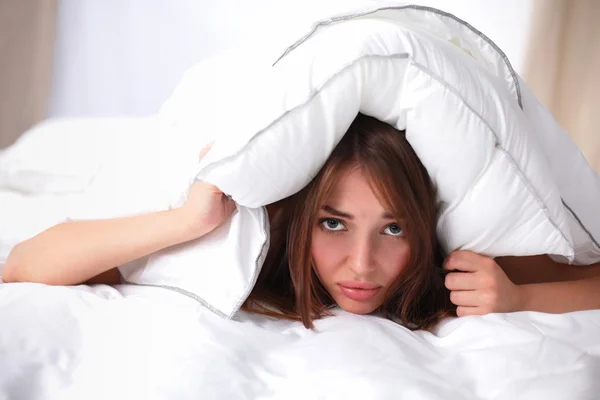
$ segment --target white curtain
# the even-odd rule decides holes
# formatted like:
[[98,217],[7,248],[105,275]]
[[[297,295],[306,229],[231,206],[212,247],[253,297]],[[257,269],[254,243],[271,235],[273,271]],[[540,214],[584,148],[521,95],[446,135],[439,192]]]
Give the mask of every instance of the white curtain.
[[[352,0],[91,0],[60,0],[59,24],[52,95],[51,116],[60,116],[134,114],[139,115],[155,113],[169,95],[185,70],[203,58],[220,50],[243,41],[268,40],[278,36],[303,15],[312,14],[315,9],[335,8],[335,2],[347,5]],[[520,71],[525,50],[525,40],[528,34],[532,0],[418,0],[417,3],[437,7],[455,14],[472,24],[494,40],[508,55],[516,69]]]
[[283,20],[298,12],[307,2],[271,0],[100,0],[61,0],[59,10],[59,25],[52,95],[51,116],[60,116],[135,114],[140,115],[155,113],[174,88],[184,71],[200,60],[225,48],[256,37],[266,40],[279,34],[277,30],[285,28]]

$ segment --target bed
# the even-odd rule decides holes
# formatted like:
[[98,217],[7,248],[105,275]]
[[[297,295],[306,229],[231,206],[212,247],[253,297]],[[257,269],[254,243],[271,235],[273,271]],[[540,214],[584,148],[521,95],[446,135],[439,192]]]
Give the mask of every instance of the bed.
[[[61,221],[126,216],[170,207],[182,200],[178,193],[200,176],[229,187],[233,199],[250,211],[290,193],[254,189],[271,162],[303,154],[304,169],[293,162],[281,163],[274,183],[304,185],[307,167],[320,169],[315,153],[326,159],[328,150],[313,141],[341,134],[358,111],[370,106],[375,118],[394,114],[393,123],[414,135],[412,145],[431,132],[416,150],[429,171],[439,171],[438,180],[454,198],[446,199],[454,223],[444,224],[448,248],[470,248],[497,255],[516,250],[522,255],[548,252],[583,265],[600,257],[598,214],[592,200],[600,191],[600,182],[561,129],[527,89],[501,51],[479,31],[451,15],[424,6],[379,7],[324,20],[277,58],[247,57],[248,63],[214,61],[189,71],[158,117],[48,119],[28,132],[12,147],[0,153],[0,271],[13,245]],[[599,399],[600,387],[600,310],[555,315],[529,312],[446,319],[432,331],[413,331],[376,315],[358,316],[336,309],[333,316],[316,321],[314,330],[306,330],[303,325],[237,311],[257,270],[264,247],[258,240],[242,260],[230,276],[239,276],[236,297],[224,298],[222,288],[233,279],[215,269],[191,268],[176,277],[171,263],[196,266],[207,250],[151,257],[144,270],[122,266],[121,273],[132,284],[59,287],[28,283],[0,284],[0,399],[393,399]],[[197,157],[203,144],[225,118],[234,133],[217,142],[199,169]],[[213,245],[236,246],[247,236],[211,238]],[[239,70],[258,60],[257,70],[274,81],[250,79],[261,75]],[[264,146],[259,157],[245,163],[249,144]],[[467,165],[473,154],[489,154],[478,166]],[[359,97],[376,86],[364,80],[378,76],[376,95]],[[258,93],[262,96],[260,110],[246,106]],[[152,282],[171,278],[176,291]],[[372,101],[387,89],[391,97],[380,104]],[[331,75],[341,65],[356,75]],[[245,226],[260,232],[262,225],[257,218]],[[281,139],[277,128],[290,135],[294,140]],[[219,173],[221,166],[241,173]],[[470,187],[484,183],[472,197]],[[310,103],[321,94],[330,100]],[[272,142],[282,146],[267,154]],[[385,41],[378,35],[384,31],[390,33]],[[468,175],[474,180],[455,184]],[[391,74],[364,73],[370,69]],[[480,216],[498,218],[490,223]]]
[[159,289],[140,290],[125,286],[51,287],[31,284],[6,285],[0,290],[2,331],[0,343],[3,356],[0,361],[2,395],[6,398],[33,399],[55,398],[120,399],[144,398],[149,399],[298,399],[399,398],[422,399],[597,399],[600,358],[598,311],[557,316],[529,313],[448,320],[433,333],[413,332],[382,318],[358,316],[337,311],[336,316],[317,322],[315,331],[308,331],[299,324],[241,315],[238,321],[223,320],[187,298]]
[[[399,398],[422,399],[596,399],[600,390],[600,310],[557,315],[527,312],[445,320],[434,332],[414,332],[377,316],[356,316],[336,309],[335,316],[318,321],[313,332],[298,324],[239,312],[233,320],[222,319],[191,298],[165,289],[130,285],[57,287],[28,283],[0,285],[0,398],[13,399],[175,399],[338,399],[359,398],[380,399]],[[53,224],[73,217],[99,217],[98,208],[84,208],[107,179],[117,177],[104,161],[86,170],[95,176],[83,192],[51,194],[5,184],[0,191],[0,266],[14,244]],[[152,142],[153,118],[50,120],[38,132],[55,129],[89,135],[108,130],[108,137],[128,135],[130,146],[139,146],[139,141]],[[111,164],[136,161],[138,154],[129,152],[123,144],[118,153],[110,153]],[[112,212],[125,212],[126,204],[120,209]],[[98,144],[89,147],[100,152]]]

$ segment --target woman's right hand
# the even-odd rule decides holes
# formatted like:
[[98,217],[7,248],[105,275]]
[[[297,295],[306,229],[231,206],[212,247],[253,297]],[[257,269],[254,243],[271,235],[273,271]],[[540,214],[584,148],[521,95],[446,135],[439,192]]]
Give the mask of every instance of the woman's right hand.
[[[180,209],[189,228],[191,237],[195,239],[212,231],[224,223],[233,213],[236,209],[236,203],[215,186],[201,181],[196,181],[189,189],[186,202]],[[211,149],[211,143],[201,151],[200,160]]]

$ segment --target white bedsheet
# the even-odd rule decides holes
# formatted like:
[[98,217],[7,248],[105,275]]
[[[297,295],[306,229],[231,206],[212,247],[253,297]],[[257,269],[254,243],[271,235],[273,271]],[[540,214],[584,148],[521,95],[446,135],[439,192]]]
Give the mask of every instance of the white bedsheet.
[[278,321],[242,314],[239,321],[227,321],[216,316],[185,296],[162,289],[121,285],[115,288],[107,286],[51,287],[34,284],[3,284],[0,290],[0,399],[369,399],[597,399],[600,392],[600,310],[562,315],[523,313],[447,320],[435,333],[412,332],[385,319],[353,315],[338,311],[336,316],[317,321],[315,331],[306,330],[301,324]]

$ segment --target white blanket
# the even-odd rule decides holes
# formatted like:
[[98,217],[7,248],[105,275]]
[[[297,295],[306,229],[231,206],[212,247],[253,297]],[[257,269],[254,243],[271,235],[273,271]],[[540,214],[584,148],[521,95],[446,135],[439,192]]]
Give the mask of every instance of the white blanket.
[[[160,288],[129,286],[55,287],[33,284],[4,284],[0,286],[0,399],[362,399],[597,399],[600,392],[600,310],[551,316],[537,313],[502,314],[447,320],[434,333],[412,332],[388,320],[336,312],[337,316],[317,321],[315,331],[307,330],[300,324],[241,314],[237,320],[223,320],[186,296]],[[159,170],[157,141],[151,120],[127,127],[128,136],[118,129],[101,129],[106,146],[99,158],[79,157],[90,167],[80,169],[81,175],[72,179],[60,168],[55,168],[54,193],[30,193],[38,188],[38,174],[28,174],[29,170],[47,172],[47,167],[26,165],[30,159],[28,151],[17,165],[12,161],[2,165],[19,166],[4,176],[6,191],[0,191],[0,274],[3,262],[13,244],[68,218],[95,218],[124,215],[151,210],[162,198],[150,199],[154,185],[158,171],[140,168],[120,169],[125,162],[135,166],[150,165]],[[556,170],[573,159],[566,157],[551,164]],[[87,149],[97,155],[94,141]],[[55,158],[64,160],[58,151],[52,153]],[[190,148],[194,163],[197,150]],[[567,146],[557,139],[551,143]],[[75,185],[85,184],[81,192]]]
[[34,284],[4,284],[0,289],[0,399],[183,399],[393,399],[596,399],[600,389],[600,311],[555,315],[532,313],[503,314],[447,320],[435,333],[413,332],[383,318],[359,316],[337,311],[337,316],[317,321],[315,331],[306,330],[301,324],[270,320],[262,317],[241,315],[241,322],[221,319],[186,297],[158,288],[142,288],[130,286],[50,287]]
[[[442,11],[415,5],[376,1],[351,1],[352,5],[342,5],[280,48],[260,43],[200,62],[185,73],[180,83],[159,114],[165,159],[172,168],[160,176],[165,187],[173,186],[173,207],[181,203],[195,178],[216,185],[243,209],[219,235],[203,237],[197,244],[190,244],[184,252],[153,257],[141,270],[120,269],[127,282],[148,285],[168,285],[196,296],[226,317],[233,316],[255,282],[268,239],[247,244],[249,238],[265,238],[264,213],[260,207],[294,194],[314,178],[359,111],[407,132],[405,136],[427,170],[438,195],[437,235],[443,251],[469,250],[489,256],[550,254],[556,261],[584,265],[600,262],[600,216],[596,200],[600,198],[600,180],[572,141],[514,71],[504,53],[481,32],[457,18]],[[216,274],[199,268],[173,272],[173,265],[222,264],[221,254],[240,254]],[[198,165],[197,155],[208,140],[208,135],[216,139],[210,151]],[[224,251],[207,252],[217,246]]]
[[[317,321],[315,331],[306,330],[302,325],[241,314],[237,321],[221,319],[190,298],[164,289],[121,285],[115,289],[108,286],[51,287],[34,284],[0,284],[0,399],[316,399],[383,399],[398,398],[421,399],[595,399],[600,389],[600,311],[555,315],[525,313],[456,319],[443,323],[435,333],[411,332],[392,322],[375,317],[364,317],[338,312],[336,317]],[[97,192],[32,195],[0,190],[0,271],[4,259],[13,245],[45,228],[68,218],[94,216],[97,211],[82,206]],[[99,177],[92,185],[103,183]]]
[[[50,287],[34,284],[0,284],[0,399],[273,399],[381,399],[398,398],[421,399],[596,399],[600,389],[600,311],[553,315],[534,313],[502,314],[450,320],[443,323],[435,333],[411,332],[389,321],[374,317],[364,317],[338,312],[336,317],[317,321],[315,331],[306,330],[301,324],[243,315],[237,321],[223,320],[190,298],[164,289],[121,285],[115,289],[108,286]],[[0,191],[0,267],[13,244],[73,214],[81,198],[79,194],[29,196],[8,191]]]

